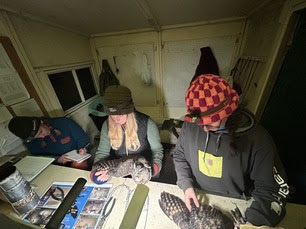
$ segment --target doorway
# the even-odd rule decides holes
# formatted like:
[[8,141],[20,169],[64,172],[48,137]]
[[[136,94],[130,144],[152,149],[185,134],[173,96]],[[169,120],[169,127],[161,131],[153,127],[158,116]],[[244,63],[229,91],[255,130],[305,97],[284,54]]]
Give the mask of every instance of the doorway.
[[296,191],[291,196],[290,202],[302,204],[306,204],[306,133],[306,46],[306,9],[298,12],[300,15],[292,41],[291,46],[288,51],[283,62],[279,73],[270,97],[264,111],[261,119],[261,123],[271,134],[279,151],[280,157],[287,173],[289,185],[293,187]]

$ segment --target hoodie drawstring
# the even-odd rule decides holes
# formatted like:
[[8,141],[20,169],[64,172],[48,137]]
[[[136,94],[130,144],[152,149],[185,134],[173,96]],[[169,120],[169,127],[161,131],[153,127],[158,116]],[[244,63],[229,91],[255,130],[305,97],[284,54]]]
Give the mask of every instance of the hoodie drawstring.
[[209,130],[207,133],[204,149],[205,154],[206,153],[208,145],[209,137]]
[[216,149],[215,153],[217,153],[220,147],[220,143],[221,141],[220,140],[223,133],[220,133],[217,138],[216,143]]
[[[220,147],[221,140],[220,142],[220,140],[223,133],[220,133],[217,138],[216,143],[216,149],[215,153],[217,153]],[[210,135],[208,134],[210,133],[208,130],[207,134],[204,148],[204,156],[207,151],[209,139]]]
[[205,157],[208,145],[209,137],[209,132],[208,130],[205,143],[204,150],[203,162],[205,163]]

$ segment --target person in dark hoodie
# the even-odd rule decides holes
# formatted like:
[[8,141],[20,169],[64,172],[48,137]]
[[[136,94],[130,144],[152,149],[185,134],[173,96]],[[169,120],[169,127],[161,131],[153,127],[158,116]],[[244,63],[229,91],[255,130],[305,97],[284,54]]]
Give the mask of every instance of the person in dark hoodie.
[[245,198],[252,196],[254,200],[245,213],[245,217],[248,223],[258,226],[264,225],[273,226],[277,225],[285,215],[285,205],[288,198],[289,188],[285,172],[281,163],[272,138],[262,126],[256,125],[253,116],[247,111],[238,108],[239,96],[222,77],[210,74],[200,76],[192,82],[186,93],[185,99],[188,114],[184,117],[185,121],[182,127],[173,156],[174,163],[177,176],[177,184],[184,192],[186,205],[190,211],[192,201],[198,208],[199,204],[194,188],[199,188],[208,193],[235,198]]

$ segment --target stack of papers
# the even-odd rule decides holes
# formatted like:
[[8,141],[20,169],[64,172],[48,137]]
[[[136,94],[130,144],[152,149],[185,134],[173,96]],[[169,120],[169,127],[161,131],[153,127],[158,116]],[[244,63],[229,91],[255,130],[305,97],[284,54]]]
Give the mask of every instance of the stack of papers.
[[47,157],[31,156],[26,156],[26,157],[22,159],[18,162],[15,165],[15,166],[20,172],[26,180],[30,182],[49,165],[54,161],[54,158]]
[[87,159],[91,157],[91,154],[85,153],[87,154],[81,155],[76,151],[78,150],[73,150],[67,153],[64,154],[67,155],[69,159],[77,162],[80,163]]

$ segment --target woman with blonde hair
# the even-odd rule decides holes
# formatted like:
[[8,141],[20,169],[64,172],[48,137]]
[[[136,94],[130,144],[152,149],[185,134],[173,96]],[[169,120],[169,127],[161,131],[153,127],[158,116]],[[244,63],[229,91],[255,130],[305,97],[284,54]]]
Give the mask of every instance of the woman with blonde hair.
[[[96,169],[95,164],[102,160],[108,160],[138,154],[142,155],[151,163],[152,173],[153,176],[158,175],[162,167],[163,153],[163,148],[160,141],[159,131],[156,125],[150,117],[135,110],[134,104],[132,100],[131,91],[126,87],[119,85],[108,86],[105,92],[104,98],[104,112],[108,114],[109,116],[107,120],[103,125],[101,130],[99,146],[95,156],[93,170]],[[99,181],[104,181],[108,179],[107,171],[100,171],[95,173]]]

